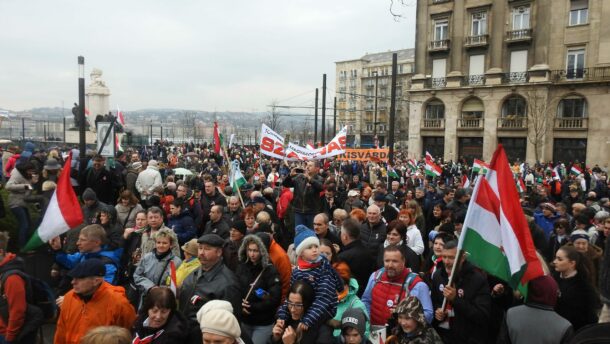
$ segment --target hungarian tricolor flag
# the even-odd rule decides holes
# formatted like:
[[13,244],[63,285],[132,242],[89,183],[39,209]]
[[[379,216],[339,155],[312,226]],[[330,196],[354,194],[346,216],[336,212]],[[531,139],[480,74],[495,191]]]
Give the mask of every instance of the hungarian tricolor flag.
[[178,291],[176,273],[176,268],[175,264],[173,260],[170,260],[169,267],[170,265],[170,276],[169,274],[170,282],[170,288],[173,292],[176,297],[178,297]]
[[66,232],[70,229],[78,226],[83,223],[83,214],[79,203],[70,181],[70,175],[72,155],[71,152],[58,179],[57,187],[50,201],[41,224],[23,249],[23,251],[29,251],[33,250],[47,242],[53,238]]
[[487,176],[481,176],[475,186],[465,220],[459,242],[458,249],[463,250],[469,253],[468,260],[483,270],[505,281],[515,289],[526,284],[530,280],[543,274],[542,266],[536,256],[536,252],[527,222],[520,204],[512,173],[503,146],[499,145],[493,156]]
[[470,187],[470,182],[467,176],[468,175],[463,174],[461,179],[462,188],[466,188]]
[[393,167],[388,164],[387,171],[389,177],[397,179],[400,177]]
[[516,184],[518,192],[521,193],[526,192],[526,188],[524,182],[522,178],[517,177],[516,180]]
[[570,173],[576,176],[577,176],[583,173],[582,169],[578,166],[576,165],[572,165],[570,171]]
[[426,175],[428,175],[434,177],[439,177],[442,173],[442,169],[431,160],[430,160],[426,157],[425,171]]
[[407,164],[409,168],[410,168],[412,172],[415,172],[417,169],[417,162],[413,159],[409,159],[408,161],[407,159]]
[[214,137],[214,151],[216,154],[220,154],[221,146],[221,142],[219,133],[218,129],[218,125],[217,122],[214,122],[214,133],[213,131]]
[[431,160],[433,163],[435,160],[431,154],[427,151],[426,150],[425,157],[426,162],[427,160]]
[[479,173],[486,174],[489,168],[489,165],[485,162],[481,160],[475,159],[474,158],[473,167],[473,173]]

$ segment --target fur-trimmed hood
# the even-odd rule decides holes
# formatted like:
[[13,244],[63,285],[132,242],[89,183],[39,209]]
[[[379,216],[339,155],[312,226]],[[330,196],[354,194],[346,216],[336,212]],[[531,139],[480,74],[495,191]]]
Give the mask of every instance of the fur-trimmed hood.
[[258,247],[261,254],[261,260],[262,266],[266,266],[270,264],[270,259],[269,254],[261,238],[256,235],[251,234],[244,237],[241,245],[238,251],[238,258],[239,262],[244,262],[244,263],[248,261],[247,252],[247,248],[251,243],[255,243]]

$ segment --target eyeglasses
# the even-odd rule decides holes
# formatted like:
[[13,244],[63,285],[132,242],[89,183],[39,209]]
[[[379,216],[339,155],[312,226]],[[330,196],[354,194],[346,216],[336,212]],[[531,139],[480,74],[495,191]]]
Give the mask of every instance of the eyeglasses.
[[297,303],[287,302],[287,307],[289,308],[298,309],[302,309],[304,305],[300,303]]

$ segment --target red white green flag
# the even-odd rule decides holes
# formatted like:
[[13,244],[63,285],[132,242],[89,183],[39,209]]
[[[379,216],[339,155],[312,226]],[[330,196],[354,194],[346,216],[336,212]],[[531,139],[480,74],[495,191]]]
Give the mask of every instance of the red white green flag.
[[426,151],[425,155],[425,159],[426,161],[429,160],[433,162],[435,161],[435,160],[431,154],[427,151]]
[[543,275],[542,267],[537,257],[530,231],[520,204],[512,173],[503,148],[500,144],[493,156],[488,174],[480,176],[473,191],[472,199],[466,216],[458,248],[468,252],[469,261],[489,273],[505,281],[515,289],[526,284],[530,280],[539,276]]
[[520,194],[526,192],[526,188],[524,182],[522,178],[517,177],[516,179],[516,183],[517,189]]
[[582,169],[578,166],[576,165],[572,165],[571,170],[570,168],[570,173],[576,176],[577,176],[583,173]]
[[415,172],[417,169],[417,163],[414,159],[410,159],[406,161],[409,168],[412,172]]
[[173,292],[176,297],[178,297],[177,279],[176,274],[176,267],[173,260],[170,260],[170,276],[169,274],[170,282],[170,288]]
[[427,157],[426,159],[425,170],[425,174],[429,176],[435,177],[439,177],[442,173],[442,169],[431,160],[430,161]]
[[484,161],[476,159],[474,159],[473,166],[473,173],[477,173],[486,174],[489,168],[489,165]]
[[466,188],[470,187],[470,182],[467,176],[468,175],[463,174],[461,180],[462,188]]
[[221,146],[221,141],[218,129],[218,125],[217,122],[214,122],[214,133],[213,131],[214,137],[214,151],[216,154],[220,154]]

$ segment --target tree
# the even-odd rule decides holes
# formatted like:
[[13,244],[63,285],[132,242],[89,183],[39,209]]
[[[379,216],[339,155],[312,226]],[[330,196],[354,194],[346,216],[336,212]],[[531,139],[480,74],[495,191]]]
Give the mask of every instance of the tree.
[[269,106],[271,108],[269,113],[266,117],[265,119],[265,123],[273,130],[277,132],[279,129],[281,122],[281,115],[278,110],[277,105],[278,107],[278,102],[275,98]]
[[554,120],[554,99],[549,99],[548,93],[548,89],[544,88],[536,88],[525,93],[527,104],[527,125],[529,129],[528,138],[529,142],[534,146],[534,154],[536,162],[540,161],[542,147],[543,147],[547,137],[552,131]]

